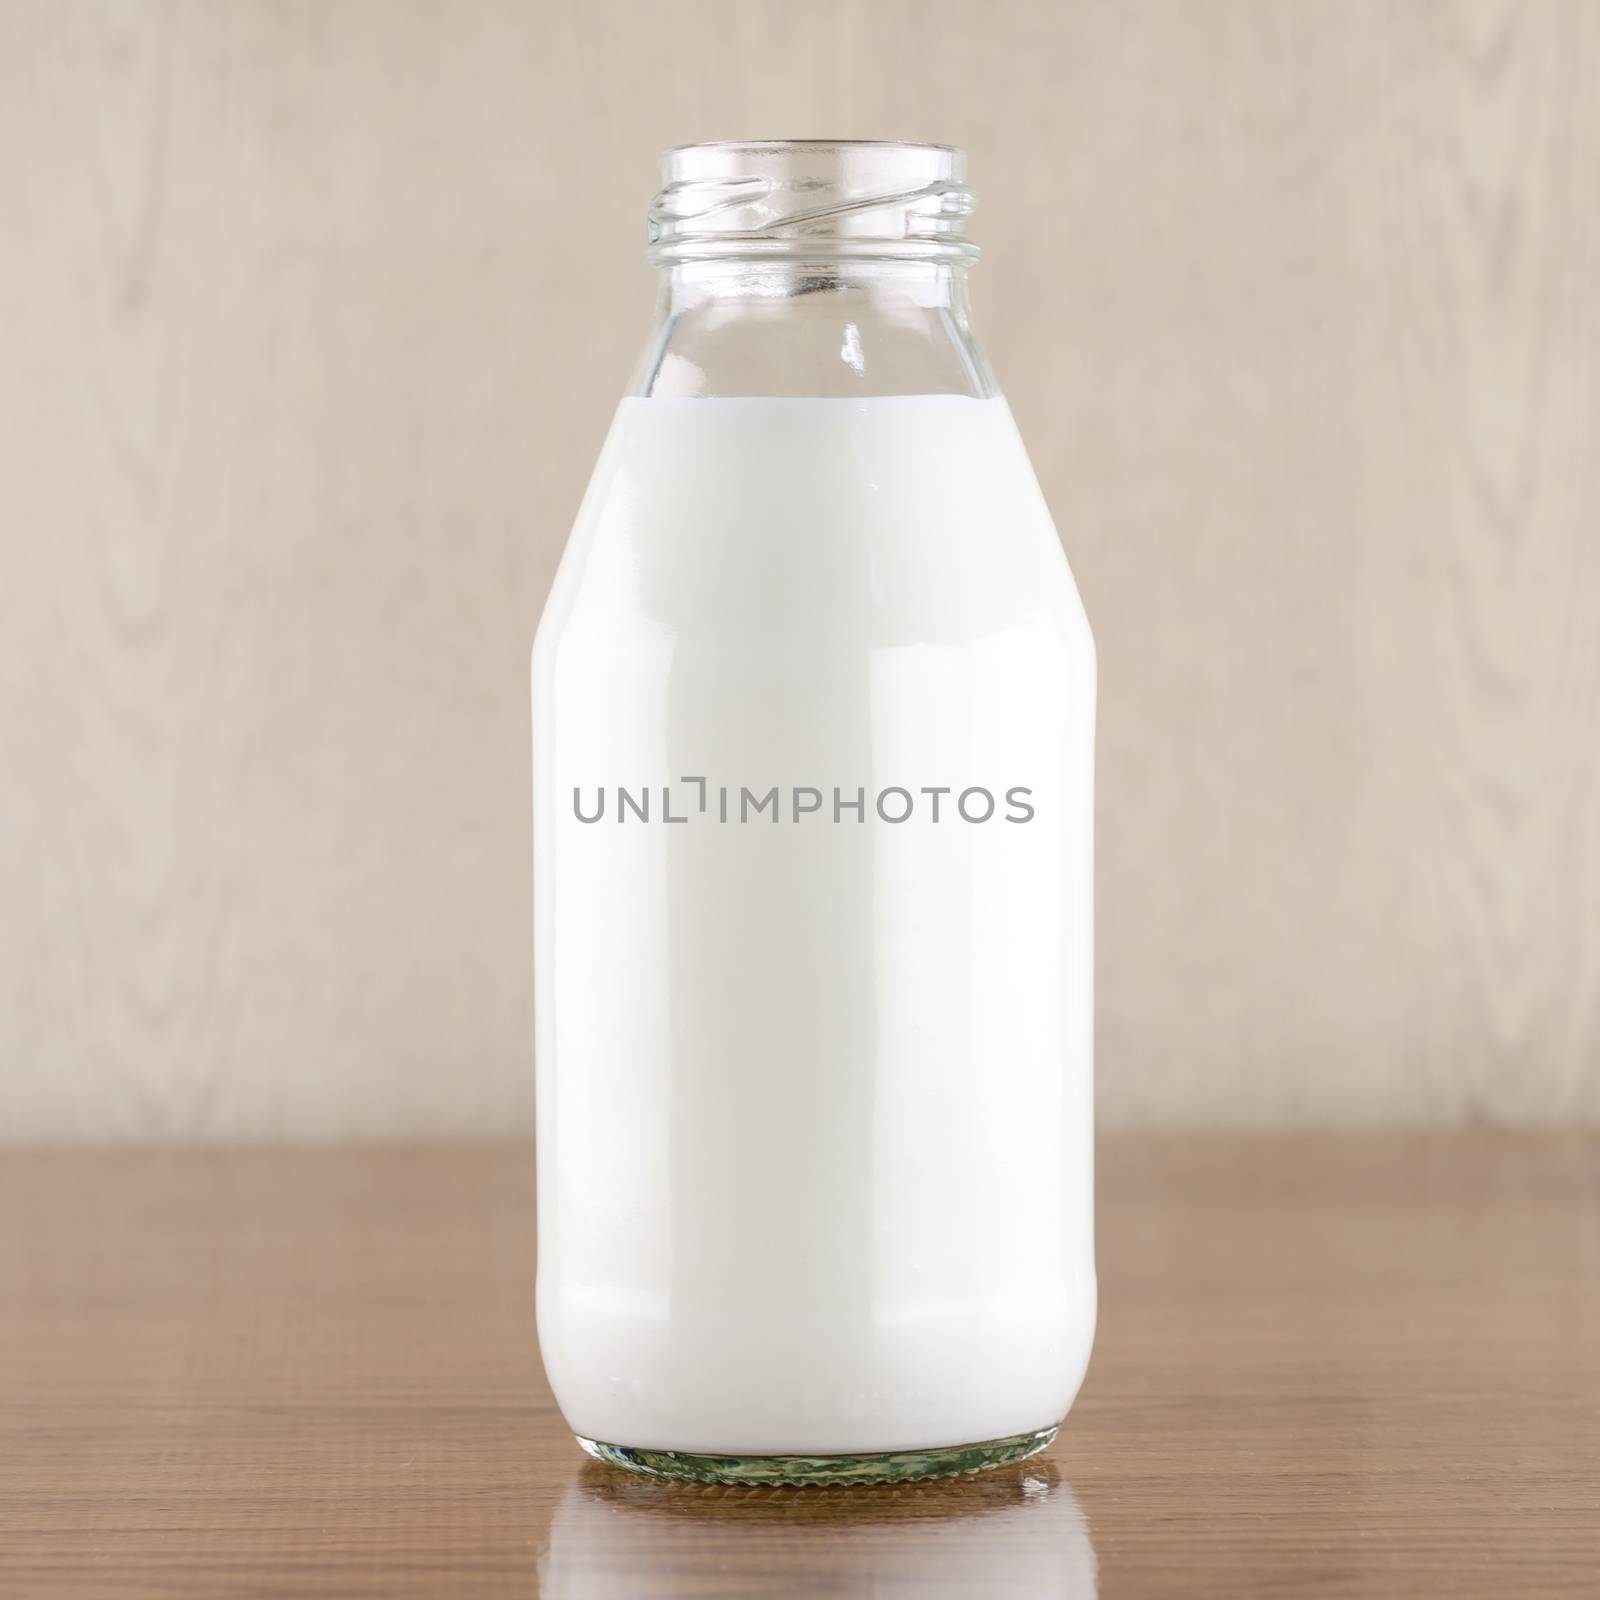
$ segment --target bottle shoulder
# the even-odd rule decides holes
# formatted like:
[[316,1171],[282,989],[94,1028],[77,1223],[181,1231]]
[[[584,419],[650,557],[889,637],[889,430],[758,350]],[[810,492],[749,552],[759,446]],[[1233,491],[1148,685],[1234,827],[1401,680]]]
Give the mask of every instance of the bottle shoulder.
[[662,626],[677,632],[808,632],[860,637],[967,637],[1032,620],[1055,621],[1064,633],[1082,632],[1081,606],[1049,512],[1004,401],[922,396],[844,400],[626,400],[620,408],[565,555],[547,619],[576,627]]

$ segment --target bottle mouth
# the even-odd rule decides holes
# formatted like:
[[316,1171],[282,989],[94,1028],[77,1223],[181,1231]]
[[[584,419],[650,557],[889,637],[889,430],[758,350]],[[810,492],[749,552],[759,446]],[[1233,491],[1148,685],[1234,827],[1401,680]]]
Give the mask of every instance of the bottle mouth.
[[899,141],[789,140],[712,142],[674,147],[661,156],[662,187],[647,213],[647,257],[655,264],[747,257],[817,260],[868,258],[967,263],[977,259],[978,249],[964,237],[963,226],[976,201],[965,183],[965,156],[953,146]]

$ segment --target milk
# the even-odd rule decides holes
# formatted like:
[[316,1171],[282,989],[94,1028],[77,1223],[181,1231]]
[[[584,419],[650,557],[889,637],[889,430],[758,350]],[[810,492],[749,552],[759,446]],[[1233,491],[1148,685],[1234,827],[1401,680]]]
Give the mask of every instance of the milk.
[[970,1443],[1053,1426],[1071,1406],[1087,1361],[1095,1314],[1091,1213],[1091,778],[1095,663],[1088,625],[1005,401],[930,395],[852,399],[625,399],[616,415],[540,626],[534,657],[540,1344],[559,1406],[578,1435],[632,1447],[755,1455],[881,1452]]

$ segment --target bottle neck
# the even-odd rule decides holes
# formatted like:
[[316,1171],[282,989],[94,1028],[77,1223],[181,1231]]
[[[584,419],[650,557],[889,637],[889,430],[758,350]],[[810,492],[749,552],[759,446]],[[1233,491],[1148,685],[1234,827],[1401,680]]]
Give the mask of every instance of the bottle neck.
[[630,392],[649,398],[744,396],[836,398],[940,394],[987,398],[999,393],[968,325],[965,262],[855,258],[740,257],[673,262],[660,269],[656,329]]

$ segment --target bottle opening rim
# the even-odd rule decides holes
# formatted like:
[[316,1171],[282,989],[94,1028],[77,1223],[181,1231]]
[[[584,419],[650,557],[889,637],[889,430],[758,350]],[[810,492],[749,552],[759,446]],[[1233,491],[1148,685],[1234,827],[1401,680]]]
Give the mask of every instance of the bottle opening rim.
[[757,255],[769,258],[825,259],[831,256],[965,263],[979,254],[962,229],[976,202],[965,182],[965,154],[953,145],[901,140],[745,140],[702,142],[671,147],[661,157],[662,186],[647,214],[647,256],[657,264]]
[[662,153],[663,163],[679,153],[718,150],[747,152],[764,151],[781,152],[839,150],[858,148],[883,150],[894,149],[936,151],[958,156],[963,154],[958,146],[932,141],[892,139],[820,138],[816,139],[755,139],[694,141],[667,147]]

